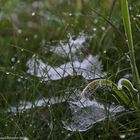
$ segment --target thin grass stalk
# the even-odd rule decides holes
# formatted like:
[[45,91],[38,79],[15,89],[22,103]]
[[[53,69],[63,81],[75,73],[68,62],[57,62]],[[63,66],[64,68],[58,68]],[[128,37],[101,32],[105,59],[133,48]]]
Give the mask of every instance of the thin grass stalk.
[[140,91],[140,80],[138,70],[136,64],[134,49],[132,34],[132,32],[130,18],[128,7],[128,4],[127,0],[121,0],[121,4],[122,14],[124,27],[127,40],[127,42],[130,54],[130,61],[132,72],[133,78],[135,82],[136,86],[136,89],[137,87]]

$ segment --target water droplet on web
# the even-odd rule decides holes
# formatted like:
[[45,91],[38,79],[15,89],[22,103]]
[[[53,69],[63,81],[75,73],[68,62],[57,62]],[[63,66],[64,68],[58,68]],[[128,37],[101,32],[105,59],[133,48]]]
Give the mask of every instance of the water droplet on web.
[[106,50],[105,49],[103,53],[106,54]]
[[68,33],[67,36],[67,38],[71,39],[72,37],[71,33]]
[[68,135],[67,133],[67,137],[70,137],[71,136],[70,132]]
[[41,78],[40,83],[43,83],[45,81],[42,79]]

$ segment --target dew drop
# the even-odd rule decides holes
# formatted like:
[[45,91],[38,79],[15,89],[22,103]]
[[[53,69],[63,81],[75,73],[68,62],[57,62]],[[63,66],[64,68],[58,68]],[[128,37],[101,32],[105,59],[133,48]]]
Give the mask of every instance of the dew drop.
[[21,82],[21,79],[19,78],[16,80],[19,82]]
[[97,29],[98,28],[93,28],[93,31],[96,31]]
[[20,63],[20,60],[18,60],[17,63]]
[[135,15],[140,18],[140,14]]
[[28,77],[24,77],[26,81],[28,78]]
[[129,10],[132,10],[132,7],[130,5]]
[[29,140],[29,138],[25,137],[23,137],[23,140]]
[[136,19],[136,17],[133,17],[134,22]]
[[95,24],[99,22],[98,21],[96,18],[94,21]]
[[32,124],[28,125],[31,127],[32,127]]
[[17,32],[19,33],[17,34],[19,34],[23,33],[22,32],[21,28],[20,30],[19,28]]
[[37,39],[38,37],[38,35],[36,33],[33,37],[35,38],[33,39]]
[[15,62],[15,57],[12,57],[11,60],[11,62]]
[[100,28],[104,31],[105,31],[105,27],[103,26]]
[[40,79],[40,83],[43,83],[44,82],[43,78],[41,81]]
[[7,75],[11,74],[9,73],[11,72],[6,72]]
[[26,38],[25,37],[25,41],[28,41],[30,39]]
[[31,12],[33,13],[30,15],[35,16],[35,12]]
[[69,16],[72,16],[72,13],[69,13]]
[[124,139],[126,136],[127,135],[122,134],[121,133],[120,138]]
[[25,77],[21,76],[19,77],[22,79]]
[[14,121],[13,117],[12,119],[11,117],[11,121]]
[[11,69],[14,69],[16,67],[12,66]]

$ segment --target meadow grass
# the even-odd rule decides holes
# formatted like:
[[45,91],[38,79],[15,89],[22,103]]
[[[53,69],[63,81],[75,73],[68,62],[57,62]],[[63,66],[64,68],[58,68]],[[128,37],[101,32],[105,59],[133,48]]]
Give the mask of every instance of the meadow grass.
[[[131,95],[126,88],[123,93],[127,100],[120,97],[118,105],[125,105],[126,110],[119,113],[115,116],[111,115],[107,109],[108,118],[101,122],[95,124],[88,131],[82,132],[72,132],[63,128],[62,120],[71,120],[71,115],[68,103],[57,104],[52,106],[47,105],[20,112],[6,112],[10,107],[19,105],[21,101],[31,102],[34,104],[36,100],[43,98],[57,96],[61,96],[74,93],[76,89],[82,91],[89,81],[80,76],[67,77],[57,81],[52,81],[42,82],[43,77],[39,78],[26,74],[27,68],[26,62],[35,54],[41,59],[54,67],[72,60],[68,56],[65,60],[62,56],[52,54],[51,51],[45,52],[43,48],[50,49],[49,47],[56,46],[58,45],[60,40],[68,43],[68,33],[72,34],[74,39],[78,36],[80,32],[84,32],[89,37],[85,45],[84,43],[86,49],[80,54],[79,59],[89,54],[98,55],[103,64],[103,70],[107,73],[106,78],[116,83],[121,78],[128,75],[128,77],[139,91],[139,77],[136,65],[140,63],[138,58],[139,46],[139,19],[137,15],[139,8],[139,1],[130,1],[131,12],[129,15],[127,1],[125,0],[117,1],[103,0],[99,1],[81,0],[70,0],[70,2],[63,0],[58,1],[54,0],[44,1],[34,1],[30,0],[26,1],[10,0],[1,0],[0,23],[0,96],[0,138],[8,136],[13,137],[33,139],[40,139],[57,140],[61,139],[68,140],[74,139],[77,140],[101,140],[124,139],[139,139],[140,117],[139,119],[140,114],[137,108],[138,102],[128,107],[129,98]],[[108,106],[114,99],[114,92],[107,88],[103,87],[96,98],[104,101],[105,106]],[[125,60],[130,53],[130,62]],[[121,6],[124,25],[121,18]],[[133,36],[131,29],[131,24],[133,28]],[[127,43],[125,39],[125,35],[126,32]],[[136,55],[134,54],[134,50],[136,50]],[[131,78],[131,69],[133,75]],[[124,32],[123,27],[125,27],[125,33]],[[126,48],[127,44],[129,48]],[[134,47],[136,43],[136,49]]]

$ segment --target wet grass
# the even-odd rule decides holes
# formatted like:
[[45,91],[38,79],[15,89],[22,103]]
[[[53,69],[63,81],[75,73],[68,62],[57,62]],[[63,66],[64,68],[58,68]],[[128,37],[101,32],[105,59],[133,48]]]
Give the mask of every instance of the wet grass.
[[[0,138],[8,136],[12,138],[17,138],[25,139],[25,137],[29,139],[40,139],[57,140],[61,139],[68,140],[96,140],[129,139],[138,140],[140,136],[139,134],[140,130],[140,114],[139,110],[133,110],[128,108],[124,111],[116,114],[115,116],[108,113],[107,119],[98,123],[96,123],[88,130],[84,132],[74,132],[64,129],[62,120],[71,121],[71,113],[69,105],[67,102],[52,105],[48,104],[41,107],[32,108],[21,112],[6,112],[12,106],[18,106],[21,101],[30,101],[33,105],[36,100],[58,96],[73,95],[78,96],[76,91],[82,91],[87,84],[94,79],[86,80],[84,77],[75,75],[61,78],[61,79],[53,81],[51,78],[47,81],[43,81],[44,76],[39,78],[28,73],[27,72],[28,69],[27,62],[34,54],[45,63],[54,67],[58,67],[65,63],[70,62],[74,59],[77,59],[82,62],[83,58],[90,54],[97,55],[103,66],[103,70],[107,74],[103,77],[111,80],[116,83],[120,78],[125,77],[132,81],[132,83],[136,84],[132,75],[130,63],[128,57],[130,51],[127,46],[121,13],[121,6],[120,1],[108,1],[74,0],[67,1],[63,0],[50,0],[34,1],[30,0],[26,1],[10,0],[1,0],[0,3],[0,80]],[[140,30],[140,13],[139,9],[140,3],[138,0],[134,1],[130,0],[129,3],[130,17],[134,42],[135,60],[136,61],[139,73],[140,62],[139,58],[140,44],[139,38]],[[76,57],[70,53],[64,56],[52,53],[51,49],[62,45],[59,40],[65,44],[69,42],[69,35],[71,35],[74,40],[82,33],[84,33],[87,37],[83,49],[76,53]],[[114,94],[109,89],[103,88],[99,93],[98,98],[106,104],[110,104],[114,100],[107,93]],[[71,100],[70,96],[68,96],[67,100]]]

